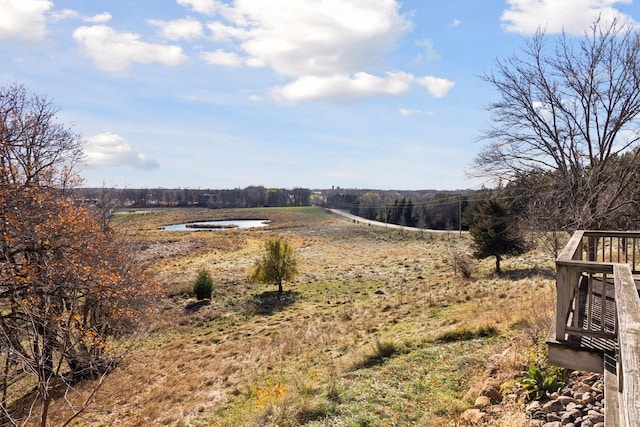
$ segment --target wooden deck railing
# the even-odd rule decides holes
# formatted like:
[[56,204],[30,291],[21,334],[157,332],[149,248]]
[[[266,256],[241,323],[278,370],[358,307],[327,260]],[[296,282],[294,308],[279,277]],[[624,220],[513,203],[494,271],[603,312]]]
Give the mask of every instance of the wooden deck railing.
[[640,341],[640,298],[633,274],[640,274],[640,232],[600,231],[576,231],[556,260],[557,272],[557,301],[555,325],[555,341],[569,343],[576,340],[592,339],[607,343],[613,343],[613,348],[602,347],[601,351],[612,350],[617,354],[616,371],[618,382],[618,419],[622,425],[640,427]]

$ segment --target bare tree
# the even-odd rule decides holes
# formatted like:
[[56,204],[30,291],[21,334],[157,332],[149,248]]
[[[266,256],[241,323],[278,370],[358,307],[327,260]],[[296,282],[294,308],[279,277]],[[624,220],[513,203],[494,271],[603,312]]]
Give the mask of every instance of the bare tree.
[[542,197],[552,196],[562,210],[561,227],[567,229],[612,227],[634,200],[630,187],[638,171],[638,116],[640,109],[640,35],[630,24],[617,21],[607,22],[598,19],[583,36],[576,40],[563,33],[549,48],[547,44],[552,38],[540,31],[527,42],[519,55],[497,63],[497,72],[483,76],[499,92],[499,99],[488,107],[493,113],[493,126],[484,133],[483,138],[492,141],[475,159],[475,165],[481,175],[509,181],[513,181],[533,173],[546,177]]
[[79,183],[73,169],[82,158],[82,141],[78,134],[56,121],[57,110],[46,96],[30,95],[24,87],[16,84],[6,88],[0,88],[0,172],[3,185],[42,186],[62,188]]

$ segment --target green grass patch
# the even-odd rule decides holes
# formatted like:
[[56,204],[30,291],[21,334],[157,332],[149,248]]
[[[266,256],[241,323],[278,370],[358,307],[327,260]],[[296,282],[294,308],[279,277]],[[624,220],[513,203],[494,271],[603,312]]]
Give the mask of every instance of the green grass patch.
[[128,211],[116,211],[112,213],[112,217],[116,218],[121,217],[146,215],[150,215],[154,213],[153,212],[145,210],[130,210]]
[[492,337],[498,335],[499,331],[494,325],[485,325],[474,328],[470,327],[459,327],[452,330],[445,331],[436,337],[435,341],[439,343],[445,343],[457,341],[463,341],[481,338]]
[[355,365],[355,369],[367,368],[384,363],[388,359],[400,354],[408,353],[408,347],[403,344],[399,344],[390,340],[381,341],[377,338],[373,346],[373,351],[369,354],[365,356],[363,360]]
[[294,214],[302,216],[306,220],[313,222],[323,220],[329,218],[330,216],[323,208],[315,206],[302,206],[300,207],[284,207],[262,208],[253,208],[247,209],[247,211],[264,212],[266,214],[269,212],[276,212]]

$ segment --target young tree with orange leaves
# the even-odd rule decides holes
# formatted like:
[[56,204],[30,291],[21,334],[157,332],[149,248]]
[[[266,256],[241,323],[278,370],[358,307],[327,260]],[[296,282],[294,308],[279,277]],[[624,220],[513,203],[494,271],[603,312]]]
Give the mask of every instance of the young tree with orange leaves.
[[[124,239],[104,223],[95,209],[74,201],[68,188],[82,181],[73,169],[82,156],[82,139],[56,121],[56,111],[46,97],[28,94],[23,86],[14,85],[0,90],[0,357],[2,373],[0,377],[0,398],[1,424],[25,422],[39,405],[40,425],[46,426],[50,402],[59,392],[67,390],[76,380],[106,375],[121,356],[110,343],[112,337],[132,330],[159,293],[157,289],[134,264]],[[28,382],[28,377],[37,380],[37,388],[29,396],[20,395],[19,384]],[[71,408],[76,415],[81,409]]]

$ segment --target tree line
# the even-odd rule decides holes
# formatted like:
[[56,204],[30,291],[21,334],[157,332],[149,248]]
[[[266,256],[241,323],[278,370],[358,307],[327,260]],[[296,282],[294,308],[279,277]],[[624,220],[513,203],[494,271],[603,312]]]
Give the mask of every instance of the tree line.
[[311,204],[312,194],[311,190],[306,188],[295,188],[291,189],[279,188],[266,188],[262,186],[250,186],[245,188],[227,189],[199,189],[179,188],[175,189],[161,188],[142,188],[138,189],[126,188],[122,189],[104,188],[78,188],[74,190],[76,195],[80,199],[95,203],[105,203],[105,195],[115,206],[127,208],[182,207],[202,207],[215,209],[224,208],[284,207],[293,206],[307,206]]

